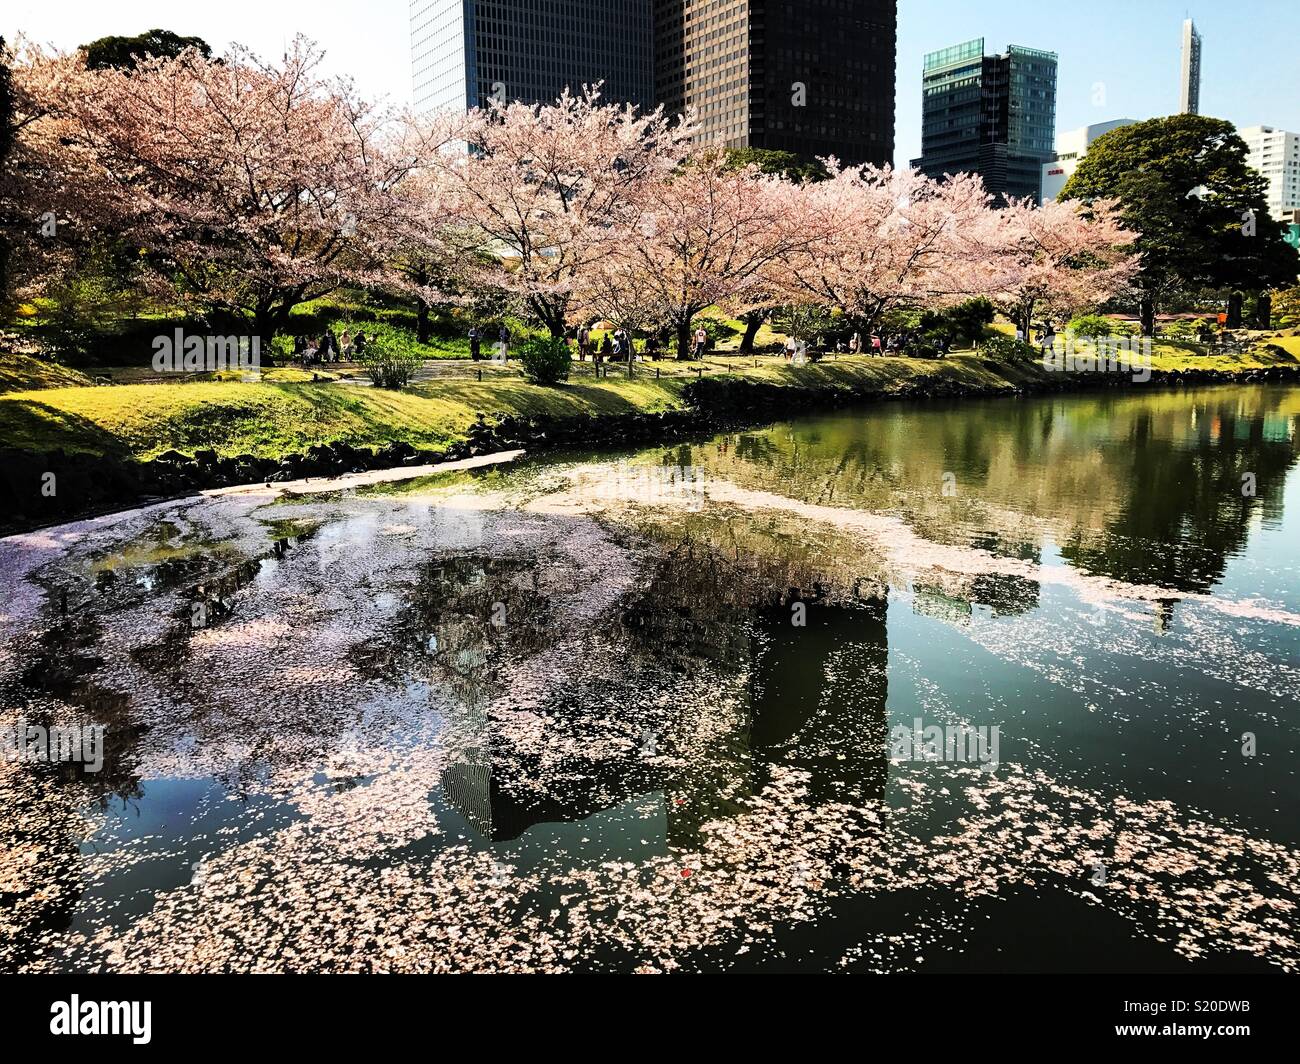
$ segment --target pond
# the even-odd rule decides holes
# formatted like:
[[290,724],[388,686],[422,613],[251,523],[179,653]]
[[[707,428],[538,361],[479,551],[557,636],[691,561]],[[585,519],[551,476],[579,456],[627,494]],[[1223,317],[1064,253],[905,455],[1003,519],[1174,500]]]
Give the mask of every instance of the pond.
[[[1300,742],[1300,388],[1258,386],[940,404],[874,406],[661,448],[541,457],[486,470],[288,498],[262,488],[164,504],[1,540],[0,745],[0,970],[47,971],[1293,971],[1300,967],[1297,753]],[[38,756],[20,737],[101,734],[98,762]]]

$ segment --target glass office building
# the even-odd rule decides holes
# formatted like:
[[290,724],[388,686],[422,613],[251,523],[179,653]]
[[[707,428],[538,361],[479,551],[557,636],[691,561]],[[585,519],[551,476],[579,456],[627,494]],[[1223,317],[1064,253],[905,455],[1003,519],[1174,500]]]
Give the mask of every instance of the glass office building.
[[989,191],[1000,197],[1039,198],[1043,164],[1054,159],[1057,54],[1013,45],[1002,55],[985,56],[984,39],[976,39],[928,54],[924,58],[922,156],[911,164],[934,178],[966,171],[981,174]]
[[656,94],[670,114],[694,108],[703,142],[789,151],[809,157],[833,155],[848,163],[893,162],[897,0],[657,0],[655,12]]
[[484,104],[491,97],[535,103],[552,102],[566,87],[576,92],[585,84],[602,83],[603,100],[632,103],[648,108],[654,105],[653,52],[653,0],[411,0],[411,35],[416,107],[422,110],[451,109],[463,110]]

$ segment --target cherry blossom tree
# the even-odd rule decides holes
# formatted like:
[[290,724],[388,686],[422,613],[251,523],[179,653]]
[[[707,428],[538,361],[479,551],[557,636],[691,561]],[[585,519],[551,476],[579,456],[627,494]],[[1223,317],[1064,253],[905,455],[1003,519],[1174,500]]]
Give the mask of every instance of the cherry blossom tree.
[[504,276],[490,275],[489,282],[502,284],[554,335],[563,335],[575,286],[607,255],[610,232],[621,231],[629,224],[637,186],[666,176],[685,157],[690,125],[670,123],[661,110],[642,115],[630,106],[601,105],[598,88],[587,88],[580,96],[565,92],[554,105],[498,104],[469,112],[457,132],[468,151],[433,153],[426,161],[438,170],[448,208],[463,226],[475,231],[507,267]]
[[1141,257],[1130,252],[1133,236],[1120,222],[1113,201],[1096,201],[1088,206],[1072,201],[1054,201],[1037,206],[1026,199],[1010,203],[1006,209],[991,213],[984,221],[983,245],[991,250],[980,271],[986,292],[1027,336],[1036,311],[1064,317],[1095,308],[1127,289],[1139,270]]
[[735,314],[769,303],[771,293],[765,283],[765,272],[773,262],[801,247],[807,236],[786,223],[791,204],[801,189],[797,184],[752,168],[735,168],[721,153],[706,151],[676,172],[645,180],[631,190],[636,221],[625,229],[609,233],[592,274],[580,294],[579,304],[617,318],[620,307],[657,307],[656,322],[674,328],[679,358],[688,357],[691,322],[702,311],[714,305]]
[[85,93],[62,103],[75,119],[71,144],[92,158],[94,212],[141,248],[156,280],[204,310],[250,318],[254,331],[267,339],[286,324],[291,308],[347,284],[363,285],[381,282],[393,236],[394,190],[413,165],[382,150],[388,118],[355,96],[349,81],[327,81],[318,73],[323,53],[299,37],[280,62],[269,65],[238,46],[217,62],[190,48],[174,58],[142,58],[133,71],[97,70],[84,75]]
[[985,219],[990,211],[989,198],[979,177],[962,173],[939,183],[913,170],[897,171],[869,166],[844,169],[832,163],[829,179],[800,187],[786,224],[806,236],[795,253],[778,261],[768,272],[775,286],[786,293],[791,303],[815,302],[873,322],[890,309],[902,306],[935,305],[964,298],[977,290],[980,277],[977,267],[987,252]]
[[72,263],[72,234],[93,232],[93,158],[75,142],[69,104],[88,91],[84,66],[78,58],[48,53],[21,37],[0,54],[8,75],[3,136],[7,146],[0,170],[0,236],[9,252],[0,303],[17,293],[33,292],[41,281],[59,276]]

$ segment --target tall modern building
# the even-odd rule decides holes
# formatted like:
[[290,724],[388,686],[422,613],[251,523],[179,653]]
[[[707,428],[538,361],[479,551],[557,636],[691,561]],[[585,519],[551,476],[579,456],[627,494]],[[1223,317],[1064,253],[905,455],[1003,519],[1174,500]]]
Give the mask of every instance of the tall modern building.
[[966,171],[981,174],[989,191],[996,196],[1039,199],[1043,165],[1054,159],[1057,54],[1013,45],[1000,55],[985,56],[985,41],[981,38],[928,54],[924,57],[922,155],[911,165],[934,178]]
[[1238,130],[1248,147],[1248,164],[1268,180],[1267,202],[1270,216],[1276,221],[1291,222],[1296,211],[1300,210],[1300,135],[1271,127],[1255,126]]
[[1116,128],[1136,124],[1135,120],[1120,119],[1090,125],[1062,134],[1057,139],[1055,160],[1042,166],[1041,194],[1040,200],[1045,203],[1056,199],[1085,156],[1092,143],[1099,137]]
[[654,107],[653,0],[411,0],[410,8],[415,101],[419,110],[466,109],[484,104],[492,97],[543,104],[554,101],[566,87],[576,92],[585,84],[602,83],[603,100],[633,103],[646,108]]
[[655,0],[655,57],[656,97],[671,114],[694,108],[701,129],[700,140],[732,146],[785,150],[808,156],[834,155],[848,163],[893,161],[897,0]]
[[1193,19],[1184,20],[1182,34],[1181,89],[1180,112],[1186,114],[1199,114],[1199,102],[1201,79],[1202,37],[1196,29]]

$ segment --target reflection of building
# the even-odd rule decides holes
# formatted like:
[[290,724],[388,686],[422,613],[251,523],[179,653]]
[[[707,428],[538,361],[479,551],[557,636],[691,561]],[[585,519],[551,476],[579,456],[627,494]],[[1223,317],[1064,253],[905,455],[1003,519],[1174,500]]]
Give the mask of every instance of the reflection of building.
[[958,626],[968,625],[980,607],[993,617],[1019,615],[1037,609],[1041,586],[1035,581],[1013,574],[991,572],[969,577],[952,577],[945,585],[917,583],[913,585],[913,609],[915,613],[936,618]]
[[887,602],[882,597],[847,605],[809,605],[804,628],[792,627],[789,609],[765,610],[755,648],[751,701],[753,721],[749,740],[757,761],[790,764],[812,772],[808,784],[814,799],[845,800],[840,781],[849,780],[859,798],[883,799],[887,780],[886,739],[886,709],[888,682]]
[[463,110],[484,104],[492,97],[536,103],[552,103],[567,87],[577,94],[584,85],[603,81],[602,94],[606,101],[631,102],[649,109],[653,104],[652,35],[653,0],[572,0],[538,3],[528,0],[411,0],[410,11],[416,107],[421,110]]
[[1248,164],[1268,181],[1267,202],[1270,216],[1276,221],[1290,223],[1299,220],[1293,216],[1300,210],[1300,135],[1268,126],[1243,127],[1239,132],[1248,147]]
[[1193,20],[1189,18],[1183,22],[1180,112],[1186,114],[1199,114],[1199,100],[1201,81],[1202,38],[1196,28]]
[[700,140],[729,146],[785,150],[811,157],[833,155],[848,163],[888,163],[893,156],[897,0],[661,0],[656,0],[656,97],[672,115],[694,107],[701,129]]
[[980,173],[989,191],[998,197],[1039,197],[1043,165],[1054,157],[1057,54],[1011,45],[1003,55],[985,56],[983,37],[924,56],[922,155],[911,164],[935,179],[963,172]]
[[1091,145],[1099,137],[1110,130],[1137,123],[1130,119],[1119,119],[1086,126],[1061,134],[1056,142],[1056,159],[1042,166],[1041,202],[1054,201],[1075,171]]
[[[534,825],[585,820],[641,796],[662,806],[664,838],[674,845],[695,845],[701,823],[740,811],[746,798],[766,783],[764,765],[773,761],[812,770],[811,787],[836,786],[830,797],[843,801],[842,781],[848,780],[864,795],[882,798],[885,784],[886,604],[884,598],[859,598],[852,589],[832,588],[811,573],[772,569],[782,561],[746,565],[691,544],[663,558],[650,583],[613,616],[596,619],[585,643],[596,657],[588,668],[568,662],[544,700],[549,748],[544,753],[493,728],[485,717],[466,730],[454,763],[441,774],[441,799],[486,840],[516,839]],[[477,645],[472,631],[445,625],[447,614],[464,611],[463,593],[444,581],[438,588],[441,611],[439,662],[456,660],[456,637]],[[664,725],[633,746],[625,742],[630,700],[680,706],[654,718]],[[728,678],[748,679],[748,696],[715,697]],[[501,594],[502,570],[485,572],[489,595]],[[792,624],[792,601],[804,604],[806,625]],[[798,593],[797,584],[821,590]],[[612,681],[608,663],[622,676]]]

